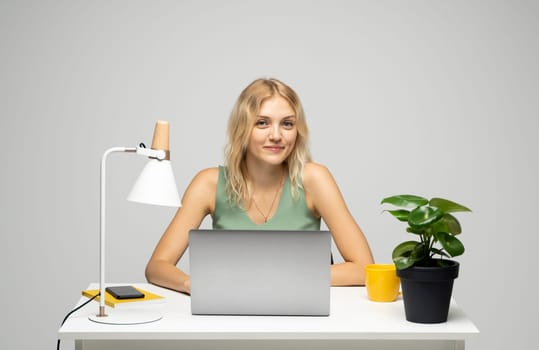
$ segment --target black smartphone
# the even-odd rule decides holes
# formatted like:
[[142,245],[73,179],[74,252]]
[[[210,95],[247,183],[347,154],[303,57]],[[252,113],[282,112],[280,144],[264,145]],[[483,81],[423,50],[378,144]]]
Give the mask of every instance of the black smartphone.
[[144,294],[139,291],[132,286],[114,286],[112,287],[107,287],[106,290],[109,293],[115,298],[118,299],[128,299],[143,298]]

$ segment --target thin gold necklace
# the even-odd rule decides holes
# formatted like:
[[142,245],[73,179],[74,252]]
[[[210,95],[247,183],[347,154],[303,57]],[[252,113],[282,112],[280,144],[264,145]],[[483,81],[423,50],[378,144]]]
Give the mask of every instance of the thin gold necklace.
[[267,214],[266,215],[261,211],[253,197],[251,197],[251,199],[256,209],[261,215],[264,219],[264,223],[267,223],[270,214],[272,210],[277,197],[280,190],[283,184],[284,177],[284,173],[280,180],[279,185],[277,188],[269,209]]

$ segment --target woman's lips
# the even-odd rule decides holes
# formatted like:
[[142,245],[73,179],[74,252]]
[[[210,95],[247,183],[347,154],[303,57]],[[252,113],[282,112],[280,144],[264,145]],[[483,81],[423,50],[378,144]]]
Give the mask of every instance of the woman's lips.
[[279,152],[283,150],[284,148],[284,146],[264,146],[264,150],[265,149],[272,152]]

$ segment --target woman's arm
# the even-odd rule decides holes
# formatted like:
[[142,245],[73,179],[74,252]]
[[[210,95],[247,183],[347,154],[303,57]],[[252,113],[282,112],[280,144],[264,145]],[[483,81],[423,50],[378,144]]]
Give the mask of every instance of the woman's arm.
[[327,168],[315,163],[307,163],[304,169],[303,180],[307,204],[315,215],[320,215],[330,230],[336,245],[345,262],[331,266],[331,285],[337,286],[342,285],[365,285],[365,265],[373,263],[373,257],[367,241],[363,233],[348,209],[341,193],[333,177]]
[[218,168],[211,168],[199,172],[192,181],[186,190],[182,199],[182,204],[158,243],[146,267],[146,277],[149,282],[154,284],[186,293],[190,294],[190,283],[189,276],[176,266],[189,244],[189,230],[198,228],[205,217],[214,211],[215,199],[218,176]]

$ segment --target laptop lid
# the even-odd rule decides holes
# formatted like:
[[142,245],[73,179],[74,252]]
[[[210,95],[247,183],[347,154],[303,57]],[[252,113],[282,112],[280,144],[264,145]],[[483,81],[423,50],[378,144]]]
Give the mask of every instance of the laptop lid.
[[329,231],[235,230],[191,230],[189,251],[190,261],[191,307],[192,314],[229,315],[285,315],[328,316],[330,307],[330,272],[331,240]]

